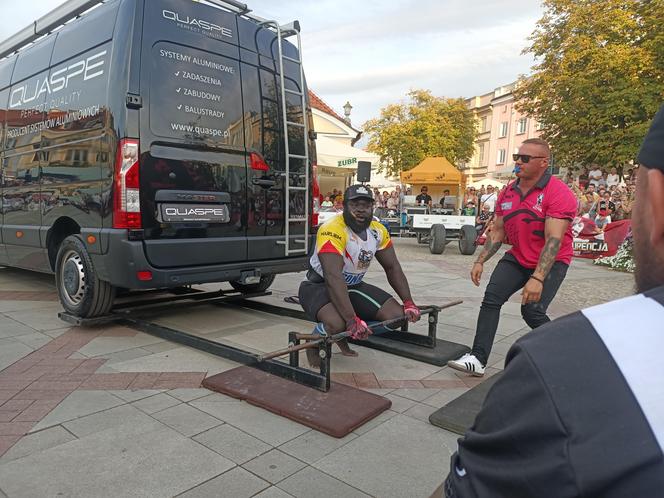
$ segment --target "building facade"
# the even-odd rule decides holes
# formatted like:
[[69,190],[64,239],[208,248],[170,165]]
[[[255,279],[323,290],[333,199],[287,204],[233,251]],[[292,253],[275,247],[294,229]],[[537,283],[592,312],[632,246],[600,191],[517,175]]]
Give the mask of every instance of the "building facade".
[[513,91],[517,83],[516,82],[496,88],[493,92],[478,96],[472,97],[466,100],[468,106],[476,117],[479,135],[475,145],[475,152],[471,160],[466,163],[458,165],[470,183],[484,178],[507,179],[512,175],[513,163],[511,156],[516,152],[523,141],[530,138],[536,138],[540,137],[539,126],[535,119],[521,113],[517,110]]
[[371,186],[380,188],[395,185],[399,179],[389,178],[378,172],[380,160],[378,155],[354,146],[362,135],[362,131],[353,127],[348,119],[344,119],[311,90],[309,90],[309,98],[312,111],[314,130],[317,136],[316,141],[318,172],[318,179],[321,192],[326,193],[334,189],[343,190],[350,184],[355,183],[358,163],[364,161],[371,163]]

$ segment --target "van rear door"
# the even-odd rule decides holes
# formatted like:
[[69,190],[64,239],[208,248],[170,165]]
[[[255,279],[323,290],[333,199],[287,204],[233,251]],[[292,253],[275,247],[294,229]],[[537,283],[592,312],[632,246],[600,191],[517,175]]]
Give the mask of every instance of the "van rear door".
[[[307,223],[304,190],[290,189],[287,200],[286,155],[278,43],[275,32],[240,17],[238,23],[241,50],[243,94],[245,114],[254,117],[247,128],[246,143],[248,152],[260,154],[262,161],[250,160],[248,190],[250,213],[248,221],[248,236],[249,240],[248,257],[253,260],[290,257],[302,257],[302,253],[294,252],[286,255],[286,203],[290,204],[289,249],[303,250],[305,229]],[[293,92],[306,93],[305,82],[301,81],[299,65],[292,61],[299,60],[297,49],[289,42],[282,40],[283,60],[286,92],[286,106],[287,120],[294,124],[288,125],[289,155],[300,156],[289,160],[290,187],[304,187],[310,166],[307,161],[301,158],[305,153],[304,120],[307,116],[300,96]],[[315,149],[311,140],[308,150],[311,155]]]
[[141,68],[141,95],[143,100],[140,121],[140,197],[146,256],[155,267],[176,267],[241,262],[247,259],[247,158],[244,140],[246,116],[243,109],[236,15],[198,3],[165,0],[145,2]]

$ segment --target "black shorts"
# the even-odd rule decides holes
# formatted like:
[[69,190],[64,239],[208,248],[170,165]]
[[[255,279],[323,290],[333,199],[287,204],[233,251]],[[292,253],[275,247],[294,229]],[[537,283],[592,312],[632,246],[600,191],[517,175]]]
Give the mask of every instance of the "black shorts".
[[[386,301],[392,297],[391,295],[380,288],[364,282],[360,284],[348,287],[349,297],[352,305],[357,315],[365,321],[371,321],[376,320],[376,314]],[[299,291],[299,297],[300,303],[308,318],[315,322],[319,321],[317,315],[320,309],[327,304],[331,302],[325,283],[315,283],[305,280],[300,284]]]

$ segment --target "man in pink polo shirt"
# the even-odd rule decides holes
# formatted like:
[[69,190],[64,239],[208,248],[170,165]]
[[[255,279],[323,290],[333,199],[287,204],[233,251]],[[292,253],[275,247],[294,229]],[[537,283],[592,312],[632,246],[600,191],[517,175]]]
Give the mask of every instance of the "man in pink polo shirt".
[[458,359],[447,362],[449,367],[483,377],[498,325],[502,305],[519,289],[523,289],[521,312],[525,322],[533,329],[550,321],[546,312],[565,276],[573,254],[573,242],[571,222],[576,214],[577,202],[573,192],[560,180],[550,175],[548,171],[550,152],[547,142],[541,139],[529,139],[524,141],[514,157],[517,180],[511,183],[500,195],[496,204],[494,225],[481,253],[475,262],[471,271],[471,279],[475,285],[479,286],[484,263],[495,254],[504,242],[513,246],[498,263],[487,286],[479,314],[474,342],[471,352]]

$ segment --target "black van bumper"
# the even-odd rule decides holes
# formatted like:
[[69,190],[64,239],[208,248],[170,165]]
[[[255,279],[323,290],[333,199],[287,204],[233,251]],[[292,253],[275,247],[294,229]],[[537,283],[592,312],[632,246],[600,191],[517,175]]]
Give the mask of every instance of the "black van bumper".
[[[259,275],[290,273],[306,270],[309,264],[309,255],[279,259],[199,266],[185,266],[174,268],[158,268],[151,265],[146,258],[142,241],[127,240],[126,231],[107,231],[108,249],[104,254],[90,254],[97,274],[100,279],[108,282],[115,286],[130,289],[170,288],[186,285],[239,280],[244,272],[254,272]],[[149,271],[152,275],[151,280],[138,280],[137,272]],[[315,243],[315,236],[311,236],[310,247]]]

